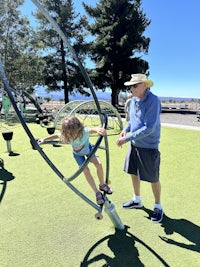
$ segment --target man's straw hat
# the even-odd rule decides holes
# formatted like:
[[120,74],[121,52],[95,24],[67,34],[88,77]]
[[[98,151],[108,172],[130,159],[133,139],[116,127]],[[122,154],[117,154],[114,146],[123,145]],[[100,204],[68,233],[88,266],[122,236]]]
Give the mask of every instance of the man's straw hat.
[[154,82],[153,84],[153,81],[147,79],[146,75],[142,74],[132,74],[131,76],[131,80],[124,83],[125,86],[129,86],[140,83],[144,83],[143,82],[147,84],[148,88],[153,86]]

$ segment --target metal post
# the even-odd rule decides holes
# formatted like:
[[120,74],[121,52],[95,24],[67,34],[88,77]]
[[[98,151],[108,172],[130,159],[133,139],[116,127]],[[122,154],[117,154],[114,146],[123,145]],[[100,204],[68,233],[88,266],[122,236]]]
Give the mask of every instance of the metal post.
[[7,149],[10,154],[12,152],[11,145],[11,141],[10,140],[6,141],[7,143]]
[[114,204],[113,204],[108,200],[106,200],[104,204],[105,208],[105,211],[108,215],[113,223],[116,229],[123,230],[125,227],[121,221],[121,220],[118,215],[115,208]]

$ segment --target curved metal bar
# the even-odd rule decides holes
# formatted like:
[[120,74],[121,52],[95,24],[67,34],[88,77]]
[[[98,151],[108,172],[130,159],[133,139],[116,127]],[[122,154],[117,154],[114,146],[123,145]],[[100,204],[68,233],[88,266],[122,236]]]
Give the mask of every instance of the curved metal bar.
[[101,109],[99,104],[98,99],[93,88],[93,86],[90,78],[84,67],[81,62],[76,52],[73,48],[63,32],[59,26],[56,22],[48,13],[42,5],[36,0],[31,0],[37,7],[40,11],[46,18],[50,23],[55,30],[60,36],[64,42],[67,46],[72,56],[77,63],[87,84],[91,91],[94,99],[96,103],[99,115],[101,114]]
[[[75,179],[83,170],[88,164],[91,158],[94,154],[98,148],[103,138],[103,136],[99,136],[98,139],[91,152],[88,156],[84,163],[80,166],[80,167],[72,176],[68,178],[64,178],[63,181],[69,182]],[[106,130],[107,124],[107,115],[104,114],[104,122],[103,126]]]
[[[77,54],[70,44],[68,40],[62,31],[59,26],[49,15],[45,10],[38,2],[37,0],[32,0],[32,1],[39,9],[51,24],[53,27],[55,29],[62,39],[66,44],[74,59],[78,64],[83,76],[85,79],[87,84],[91,91],[96,104],[99,116],[102,124],[103,124],[103,122],[101,116],[101,110],[99,102],[93,88],[93,86],[88,74],[82,64],[77,55]],[[108,140],[106,135],[105,134],[104,139],[106,148],[106,183],[108,183],[109,171],[109,157]],[[103,206],[103,204],[100,208],[100,212],[102,212]],[[104,198],[108,199],[107,198],[107,197],[104,192]],[[93,148],[93,154],[95,150]]]
[[[26,132],[32,142],[33,146],[38,150],[41,155],[58,176],[62,180],[77,194],[89,204],[99,211],[102,211],[102,207],[100,207],[94,203],[90,200],[72,185],[62,174],[51,161],[43,151],[34,138],[31,132],[27,126],[19,110],[13,97],[12,92],[6,77],[1,60],[0,62],[0,70],[3,82],[9,97],[14,108],[20,120],[22,125]],[[101,115],[101,109],[96,95],[94,91],[93,86],[88,74],[83,66],[80,61],[75,51],[71,46],[68,40],[60,28],[57,24],[49,15],[41,5],[36,0],[32,0],[32,1],[39,9],[51,24],[53,27],[58,33],[65,43],[67,44],[68,48],[76,62],[77,62],[80,69],[85,79],[87,84],[91,91],[96,104],[100,119],[103,125],[103,123]],[[109,164],[109,160],[108,141],[107,136],[105,136],[104,139],[106,147],[107,147],[106,152],[106,183],[108,180]],[[97,143],[88,158],[88,162],[92,155],[97,149],[103,137],[102,138],[100,137],[97,142]],[[76,173],[76,176],[82,171]],[[87,164],[87,161],[84,163]]]
[[32,102],[37,109],[39,113],[42,113],[43,112],[40,106],[36,100],[28,93],[25,91],[21,92]]
[[[88,104],[91,103],[93,104],[95,102],[92,100],[84,101],[78,101],[78,100],[74,102],[77,102],[78,104],[70,110],[69,115],[73,114],[77,110],[78,110],[83,106]],[[123,125],[121,119],[121,118],[117,110],[106,102],[104,101],[99,101],[99,103],[103,103],[105,106],[109,106],[110,108],[116,116],[119,122],[119,125],[122,131],[123,128]],[[108,143],[107,139],[105,139],[105,144],[107,156],[106,157],[106,169],[105,174],[106,172],[105,182],[108,183],[109,177],[109,153],[107,153]],[[68,103],[62,107],[59,111],[56,117],[55,122],[55,127],[57,127],[57,119],[59,116],[67,106],[70,106],[70,103]],[[107,122],[106,127],[108,123],[108,119],[107,117]],[[71,179],[70,177],[69,179]],[[85,168],[85,165],[84,166]]]
[[[78,108],[82,106],[83,102],[82,104],[82,101],[76,100],[72,102],[75,103],[73,102],[77,103],[77,105],[71,109],[68,115],[69,116],[73,114]],[[65,111],[66,107],[70,106],[71,102],[70,102],[66,104],[61,108],[56,116],[54,124],[55,124],[55,128],[59,129],[57,127],[57,117],[59,117],[59,116],[63,111],[64,109]]]
[[71,184],[69,182],[65,181],[65,177],[63,175],[52,162],[44,152],[38,144],[25,122],[17,106],[13,96],[12,91],[10,87],[9,83],[6,77],[5,73],[1,59],[0,60],[0,75],[2,79],[4,85],[12,104],[15,111],[25,131],[29,137],[33,145],[44,159],[47,163],[53,170],[58,176],[61,180],[65,182],[68,187],[72,190],[79,196],[94,208],[98,211],[101,211],[101,208],[84,195],[75,187]]
[[[88,164],[91,158],[95,153],[100,145],[101,142],[103,138],[103,136],[99,136],[97,141],[95,145],[94,145],[92,150],[85,161],[80,167],[73,175],[68,178],[64,178],[63,181],[66,182],[70,182],[72,181],[80,175],[83,170]],[[105,129],[107,128],[108,120],[107,114],[102,114],[104,117],[103,123],[102,127]],[[109,159],[107,159],[109,157],[106,157],[106,159],[108,162],[108,163],[106,162],[106,180],[105,178],[106,184],[108,181],[108,172],[109,170],[107,169],[109,165]],[[69,116],[75,112],[83,103],[79,103],[79,101],[76,101],[80,104],[74,108],[69,112]],[[106,147],[105,145],[105,149],[107,152],[108,143]],[[65,106],[59,111],[60,114],[62,110],[63,110]],[[55,128],[56,126],[56,119],[55,121]]]
[[[96,104],[97,108],[102,124],[103,124],[103,121],[101,119],[101,110],[99,102],[94,90],[93,87],[91,80],[87,72],[81,62],[76,52],[73,48],[63,32],[59,26],[56,22],[48,13],[42,5],[36,0],[31,0],[38,8],[41,12],[46,18],[50,23],[55,30],[60,36],[64,42],[67,46],[72,56],[77,63],[86,82],[91,91]],[[107,136],[104,137],[105,145],[107,147],[106,154],[106,183],[108,182],[109,172],[109,156],[108,141]]]
[[[36,100],[28,93],[26,91],[22,90],[22,94],[30,100],[30,101],[36,108],[39,113],[42,113],[42,110],[40,106]],[[17,96],[18,94],[17,90],[12,88],[13,94],[14,92]]]
[[[83,107],[92,104],[90,105],[94,105],[95,103],[95,101],[91,100],[82,101],[80,100],[75,100],[73,101],[68,103],[61,107],[61,108],[58,112],[55,119],[55,123],[54,123],[56,128],[58,129],[57,126],[60,114],[62,114],[64,110],[68,111],[68,115],[72,115],[74,113],[78,110],[79,110]],[[118,125],[120,129],[120,133],[122,131],[123,127],[123,123],[121,119],[120,115],[117,110],[117,109],[107,102],[105,101],[98,100],[99,104],[100,104],[101,110],[102,112],[102,105],[107,108],[111,111],[113,112],[113,113],[116,117],[118,121]],[[109,113],[106,113],[108,116],[109,119]],[[69,110],[66,109],[68,108]],[[72,105],[72,109],[71,107]]]

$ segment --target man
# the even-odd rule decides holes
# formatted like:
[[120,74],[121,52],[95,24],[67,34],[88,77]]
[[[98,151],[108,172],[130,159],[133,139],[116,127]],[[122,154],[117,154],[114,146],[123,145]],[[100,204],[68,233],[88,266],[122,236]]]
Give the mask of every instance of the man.
[[160,140],[160,122],[161,104],[159,98],[151,92],[149,88],[153,86],[153,82],[147,79],[146,75],[142,74],[131,74],[131,81],[125,82],[125,86],[129,86],[133,96],[131,100],[129,115],[130,119],[126,126],[120,134],[117,144],[120,148],[125,143],[130,141],[130,146],[127,153],[123,170],[131,175],[134,192],[133,199],[123,204],[123,208],[127,209],[138,208],[142,208],[143,206],[142,200],[140,194],[140,181],[150,182],[155,201],[154,207],[154,211],[151,217],[151,221],[157,223],[161,222],[163,217],[163,211],[161,203],[160,203],[161,187],[159,179],[160,155],[158,148]]

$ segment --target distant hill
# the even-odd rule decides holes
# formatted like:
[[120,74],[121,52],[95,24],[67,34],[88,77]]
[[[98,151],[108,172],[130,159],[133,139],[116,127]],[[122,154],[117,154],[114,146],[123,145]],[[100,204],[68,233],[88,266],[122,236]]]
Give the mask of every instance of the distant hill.
[[[35,90],[37,94],[43,98],[49,97],[50,98],[53,100],[57,100],[64,99],[64,93],[61,91],[57,91],[49,93],[45,92],[45,89],[41,87],[39,87]],[[163,101],[174,101],[178,102],[185,101],[192,101],[190,100],[198,101],[200,100],[200,96],[199,98],[177,97],[167,97],[159,96],[160,100]],[[112,100],[111,99],[111,93],[110,91],[106,91],[104,92],[100,90],[96,90],[95,92],[99,100],[108,101]],[[92,100],[93,98],[92,94],[88,97],[85,96],[79,93],[69,94],[70,101],[79,100]],[[90,94],[90,90],[86,90],[89,92]]]
[[[61,91],[57,91],[49,93],[45,92],[45,89],[43,88],[38,88],[35,90],[38,95],[44,98],[48,97],[52,99],[53,100],[57,100],[64,99],[64,93]],[[79,100],[92,100],[93,98],[92,94],[88,91],[90,94],[90,96],[88,97],[83,95],[79,93],[69,94],[69,97],[70,101]],[[106,91],[104,92],[100,91],[102,90],[98,90],[94,92],[96,93],[98,99],[101,100],[106,101],[110,101],[111,99],[111,92]]]
[[197,97],[195,98],[181,97],[160,97],[162,96],[159,97],[161,101],[177,101],[175,102],[189,101],[193,100],[196,101],[200,101],[200,96],[198,99]]

